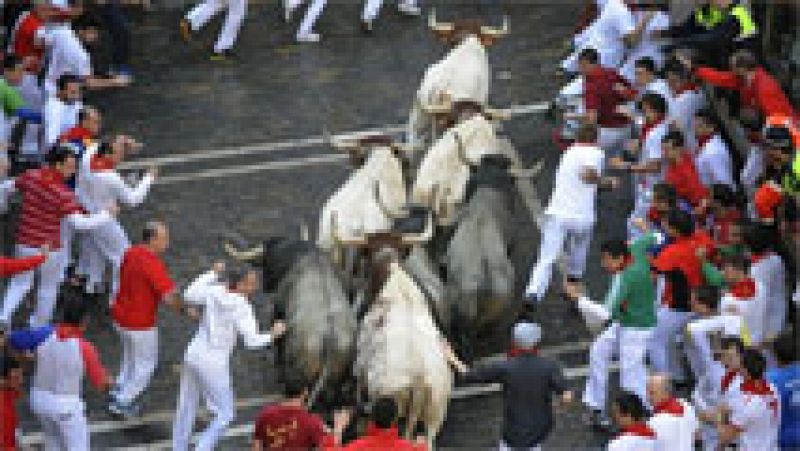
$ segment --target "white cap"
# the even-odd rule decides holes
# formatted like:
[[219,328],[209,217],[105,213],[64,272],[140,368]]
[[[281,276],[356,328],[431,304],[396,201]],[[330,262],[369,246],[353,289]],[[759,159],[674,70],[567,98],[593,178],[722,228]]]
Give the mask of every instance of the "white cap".
[[538,324],[530,322],[520,322],[514,325],[512,336],[513,340],[515,346],[522,349],[530,349],[536,347],[540,342],[542,335],[541,327]]

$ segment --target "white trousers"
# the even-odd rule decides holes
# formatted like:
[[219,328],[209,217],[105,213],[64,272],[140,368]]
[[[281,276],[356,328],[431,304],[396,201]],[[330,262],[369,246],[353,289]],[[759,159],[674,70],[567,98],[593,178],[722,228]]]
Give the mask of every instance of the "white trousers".
[[587,257],[591,241],[594,222],[575,220],[552,215],[546,215],[542,230],[542,235],[538,260],[532,271],[530,281],[525,292],[534,294],[541,300],[545,295],[549,285],[552,273],[552,268],[561,253],[566,247],[567,263],[567,276],[582,277],[585,271]]
[[681,312],[662,306],[657,313],[657,323],[653,331],[648,348],[651,364],[655,372],[670,374],[674,380],[684,380],[684,375],[680,365],[681,361],[676,342],[678,338],[682,339],[686,326],[693,319],[694,314],[690,312]]
[[[378,15],[384,0],[366,0],[362,14],[361,19],[364,21],[373,21]],[[405,5],[416,6],[416,0],[400,0],[400,4],[401,3]]]
[[[314,25],[321,14],[328,0],[310,0],[310,4],[302,21],[298,30],[297,35],[302,35],[312,33]],[[284,6],[287,11],[292,11],[299,7],[303,0],[284,0]]]
[[90,447],[90,436],[83,401],[77,396],[56,395],[46,391],[31,389],[30,404],[31,410],[41,424],[44,437],[44,451],[88,451]]
[[608,390],[609,367],[616,350],[619,354],[620,370],[620,387],[639,396],[642,400],[646,400],[646,384],[647,372],[645,364],[645,358],[648,340],[651,334],[651,329],[645,328],[622,327],[617,323],[613,323],[596,338],[590,349],[589,359],[590,363],[590,372],[583,395],[583,403],[592,409],[606,411],[606,406]]
[[621,156],[625,147],[625,143],[630,139],[632,133],[629,126],[615,128],[603,127],[599,127],[598,145],[603,149],[606,159],[617,156]]
[[119,390],[116,397],[119,402],[126,404],[134,401],[146,388],[156,368],[158,359],[158,335],[156,327],[146,330],[131,330],[116,326],[117,331],[120,336],[122,347],[122,355],[119,374],[116,380]]
[[173,451],[188,451],[191,436],[201,395],[204,400],[208,409],[214,417],[199,437],[195,450],[200,451],[209,451],[214,449],[217,442],[227,428],[234,419],[235,415],[234,398],[228,362],[227,358],[209,358],[205,356],[195,357],[188,355],[182,371],[175,422],[173,426]]
[[218,38],[214,47],[214,51],[218,53],[232,48],[238,36],[243,21],[246,15],[248,3],[247,0],[205,0],[196,6],[187,14],[186,18],[190,23],[192,30],[199,30],[213,17],[227,7],[226,16]]
[[88,286],[90,290],[103,283],[103,275],[106,263],[110,263],[112,267],[112,283],[110,299],[114,299],[119,283],[119,270],[124,253],[130,245],[129,239],[121,225],[115,220],[98,227],[80,234],[80,250],[78,268],[80,274],[87,276]]
[[[56,303],[58,288],[64,277],[66,264],[63,249],[51,250],[45,262],[36,269],[16,275],[9,281],[0,318],[0,322],[10,323],[13,315],[33,285],[35,272],[39,274],[39,284],[36,299],[36,307],[30,319],[30,326],[36,326],[45,325],[51,322]],[[39,249],[21,245],[16,245],[16,257],[27,257],[41,254]]]
[[[501,440],[498,447],[498,451],[511,451],[520,450],[521,448],[512,448],[508,446],[505,442]],[[537,446],[527,448],[528,451],[541,451],[541,446],[537,445]]]

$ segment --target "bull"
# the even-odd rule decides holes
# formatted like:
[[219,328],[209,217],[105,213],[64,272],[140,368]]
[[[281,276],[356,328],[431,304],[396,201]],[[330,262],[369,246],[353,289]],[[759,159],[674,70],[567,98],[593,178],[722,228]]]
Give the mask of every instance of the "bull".
[[469,181],[465,190],[465,204],[454,227],[441,262],[445,272],[446,296],[450,303],[451,318],[450,331],[460,351],[469,359],[473,354],[473,344],[477,343],[480,334],[495,331],[499,325],[512,318],[516,307],[516,274],[512,260],[511,239],[513,235],[511,215],[514,210],[516,189],[513,176],[529,176],[512,168],[512,162],[505,154],[484,155],[478,164],[471,166]]
[[[433,220],[429,215],[423,232],[409,236],[375,235],[358,240],[344,240],[345,245],[372,248],[371,267],[374,290],[362,321],[357,341],[357,354],[354,371],[369,401],[386,396],[394,398],[399,406],[400,415],[405,421],[405,435],[410,438],[418,424],[423,424],[431,448],[444,420],[453,383],[452,374],[441,346],[440,311],[437,315],[437,303],[443,300],[441,285],[434,280],[436,276],[426,262],[420,246],[433,236]],[[412,247],[411,253],[402,264],[397,248]],[[420,261],[425,266],[420,277]]]
[[453,23],[443,23],[436,20],[435,10],[432,10],[429,20],[429,26],[438,38],[454,46],[444,58],[427,68],[413,101],[407,128],[407,142],[416,149],[423,144],[421,138],[430,128],[432,139],[436,137],[435,127],[437,114],[448,112],[452,103],[456,101],[471,101],[481,105],[487,106],[490,81],[490,70],[486,48],[509,33],[508,21],[506,17],[501,28],[482,25],[477,20],[464,20]]
[[[247,250],[240,250],[229,244],[224,245],[228,254],[237,260],[248,262],[263,269],[265,291],[273,295],[278,315],[284,318],[288,327],[280,346],[278,355],[283,373],[301,375],[310,387],[313,383],[318,391],[323,385],[336,388],[336,382],[346,380],[351,371],[357,323],[344,288],[343,279],[326,253],[309,241],[279,237],[268,239],[260,246]],[[341,394],[326,390],[327,397],[332,398]]]

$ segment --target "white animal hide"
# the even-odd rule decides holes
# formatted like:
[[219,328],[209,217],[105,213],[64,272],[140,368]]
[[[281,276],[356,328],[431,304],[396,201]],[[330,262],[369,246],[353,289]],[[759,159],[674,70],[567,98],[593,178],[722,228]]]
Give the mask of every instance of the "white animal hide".
[[443,59],[429,67],[426,71],[416,96],[416,101],[424,108],[441,104],[441,102],[467,100],[476,102],[485,106],[488,100],[490,73],[487,51],[476,36],[469,36],[447,54]]

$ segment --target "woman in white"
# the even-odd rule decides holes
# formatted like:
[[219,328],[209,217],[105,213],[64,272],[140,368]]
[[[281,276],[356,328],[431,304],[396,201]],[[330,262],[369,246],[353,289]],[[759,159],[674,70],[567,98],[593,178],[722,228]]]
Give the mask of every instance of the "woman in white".
[[258,275],[253,269],[236,267],[225,269],[224,263],[216,263],[213,268],[196,278],[185,291],[184,298],[186,304],[200,306],[204,309],[199,329],[190,343],[185,355],[184,366],[181,378],[178,404],[173,431],[173,450],[188,450],[199,400],[202,394],[213,418],[197,442],[196,450],[213,450],[216,443],[228,425],[233,421],[235,413],[234,400],[229,364],[230,356],[237,341],[237,336],[241,335],[245,346],[250,349],[265,347],[285,332],[285,323],[278,321],[274,323],[269,333],[259,333],[257,324],[249,298],[258,291]]

